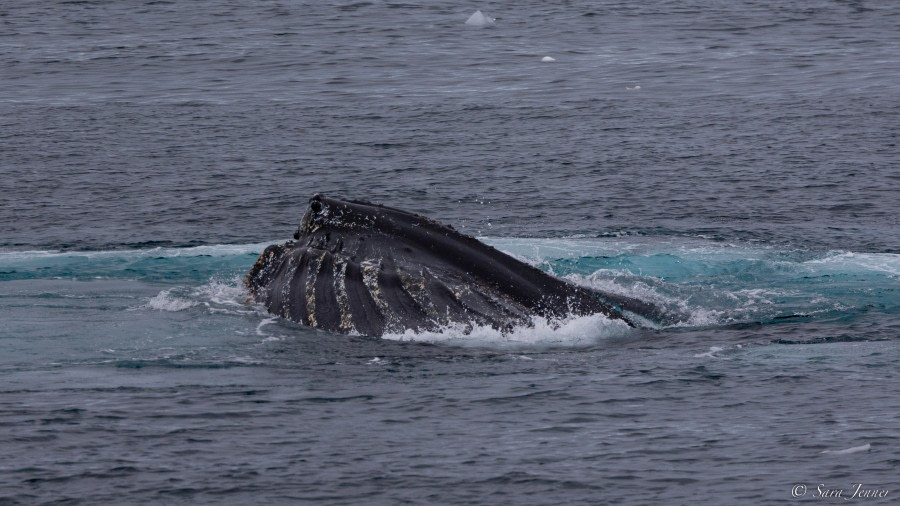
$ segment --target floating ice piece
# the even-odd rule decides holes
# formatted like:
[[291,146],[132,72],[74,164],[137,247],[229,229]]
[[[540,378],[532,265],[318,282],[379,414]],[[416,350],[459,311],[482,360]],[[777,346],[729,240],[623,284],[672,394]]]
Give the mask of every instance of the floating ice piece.
[[544,56],[541,60],[543,62],[552,62],[556,61],[556,59],[552,57],[548,56]]
[[477,10],[476,12],[471,15],[468,19],[465,24],[472,26],[483,27],[493,25],[496,19],[483,14],[481,10]]
[[868,444],[863,445],[840,450],[827,450],[820,452],[823,454],[829,454],[840,455],[849,454],[868,451],[871,449],[871,444],[867,443]]

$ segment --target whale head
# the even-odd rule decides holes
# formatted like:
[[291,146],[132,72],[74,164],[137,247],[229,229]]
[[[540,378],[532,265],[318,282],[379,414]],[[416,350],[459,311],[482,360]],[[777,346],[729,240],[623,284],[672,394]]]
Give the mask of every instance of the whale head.
[[364,201],[336,199],[315,193],[310,200],[291,241],[267,247],[248,274],[245,283],[253,299],[266,305],[270,312],[302,324],[335,332],[380,336],[387,333],[438,329],[450,324],[489,326],[502,330],[531,322],[534,317],[561,318],[571,314],[580,315],[601,313],[612,319],[622,319],[621,315],[593,291],[551,276],[452,228],[417,214]]

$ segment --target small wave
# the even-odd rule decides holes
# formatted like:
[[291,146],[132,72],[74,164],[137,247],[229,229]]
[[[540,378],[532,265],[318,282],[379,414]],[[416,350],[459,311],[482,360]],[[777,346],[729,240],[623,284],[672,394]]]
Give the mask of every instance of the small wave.
[[386,334],[383,338],[400,341],[421,341],[470,347],[507,348],[533,348],[582,347],[594,345],[609,339],[626,337],[632,330],[626,323],[620,320],[612,320],[601,314],[584,316],[574,316],[557,319],[533,318],[530,325],[521,325],[505,332],[486,326],[473,327],[462,324],[451,324],[434,331],[417,332],[410,330],[402,333]]
[[867,444],[839,450],[825,450],[820,453],[824,454],[842,455],[871,451],[871,444]]
[[159,358],[114,360],[106,362],[114,364],[118,368],[131,369],[152,368],[156,367],[161,368],[188,369],[224,369],[236,367],[243,367],[264,365],[266,362],[252,357],[232,357],[224,359],[190,359],[182,357],[175,357],[173,358]]
[[279,318],[274,316],[272,317],[266,318],[260,321],[256,328],[256,334],[260,336],[265,336],[267,340],[273,339],[273,336],[269,336],[262,331],[263,327],[276,322]]
[[217,257],[241,255],[260,252],[269,245],[277,241],[251,244],[228,244],[206,245],[180,248],[176,247],[158,247],[143,249],[120,249],[89,251],[30,250],[14,250],[0,251],[0,263],[13,260],[43,259],[50,258],[85,258],[89,259],[119,257],[139,258],[146,257],[159,258],[208,256]]
[[245,244],[241,245],[213,245],[182,248],[167,248],[159,247],[135,250],[73,251],[0,251],[0,281],[28,279],[109,279],[113,278],[165,280],[197,280],[223,272],[246,272],[255,260],[258,254],[267,244]]

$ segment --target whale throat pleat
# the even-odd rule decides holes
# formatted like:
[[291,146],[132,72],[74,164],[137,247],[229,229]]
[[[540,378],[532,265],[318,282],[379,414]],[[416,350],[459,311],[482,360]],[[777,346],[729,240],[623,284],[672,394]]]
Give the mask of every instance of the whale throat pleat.
[[307,324],[305,290],[308,259],[305,250],[285,255],[274,270],[273,278],[280,281],[269,285],[263,293],[263,300],[270,312],[299,323]]
[[358,333],[353,323],[352,314],[346,286],[346,277],[347,263],[346,259],[339,257],[335,257],[333,264],[333,280],[338,309],[340,316],[340,320],[339,329],[345,333]]
[[321,262],[321,258],[312,251],[308,249],[305,254],[308,258],[308,266],[305,272],[305,283],[302,288],[303,297],[306,302],[306,324],[314,327],[318,327],[318,322],[316,318],[316,300],[315,287]]
[[372,295],[364,279],[363,269],[359,263],[352,261],[347,261],[345,270],[344,281],[348,302],[349,311],[352,323],[358,332],[369,335],[381,335],[384,330],[385,322],[384,315]]
[[391,259],[385,258],[382,262],[381,267],[378,272],[378,286],[386,304],[390,310],[390,315],[388,319],[388,328],[401,332],[405,329],[421,330],[425,328],[434,328],[428,321],[428,315],[425,310],[405,288],[399,272]]
[[301,255],[293,255],[292,261],[296,263],[292,268],[296,274],[290,278],[283,301],[284,305],[281,312],[289,319],[305,325],[309,325],[307,305],[307,278],[309,274],[309,255],[307,251],[303,251]]
[[423,277],[430,304],[434,312],[435,319],[443,325],[451,321],[456,321],[461,322],[461,317],[466,314],[466,309],[461,303],[454,290],[434,276],[430,271],[426,270]]
[[323,251],[318,260],[318,270],[315,281],[314,295],[317,302],[315,306],[315,315],[316,327],[326,330],[333,331],[341,330],[341,320],[342,322],[339,300],[335,284],[334,268],[335,258],[329,251]]

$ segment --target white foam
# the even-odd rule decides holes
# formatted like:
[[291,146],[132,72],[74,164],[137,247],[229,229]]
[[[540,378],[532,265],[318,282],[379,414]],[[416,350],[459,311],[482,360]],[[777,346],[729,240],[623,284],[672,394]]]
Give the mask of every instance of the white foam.
[[548,56],[543,56],[545,57],[541,58],[541,62],[555,62],[556,60],[555,58]]
[[483,14],[481,10],[478,10],[470,16],[465,23],[466,25],[478,27],[484,27],[493,25],[496,19]]
[[900,277],[900,254],[877,253],[834,252],[825,257],[807,261],[803,265],[818,267],[823,267],[827,269],[835,269],[841,272],[845,272],[850,268],[854,268],[869,271],[884,273],[893,278]]
[[209,313],[232,314],[240,315],[259,314],[259,308],[247,309],[248,294],[239,279],[235,278],[227,282],[213,278],[205,284],[192,289],[183,286],[170,288],[162,291],[147,301],[143,307],[157,310],[178,312],[199,305],[203,305]]
[[872,445],[868,443],[863,445],[839,450],[826,450],[820,453],[824,454],[843,455],[870,451]]
[[[667,295],[654,288],[650,283],[663,283],[659,279],[648,276],[640,277],[639,281],[633,282],[628,286],[624,286],[618,282],[625,277],[634,276],[630,273],[600,269],[587,276],[575,274],[567,275],[566,279],[576,284],[612,294],[620,295],[639,300],[664,308],[670,309],[673,315],[681,315],[678,321],[670,326],[677,327],[694,327],[715,325],[721,323],[724,313],[721,311],[691,306],[688,300]],[[631,317],[640,320],[640,324],[649,327],[658,327],[652,322],[642,318],[638,314]]]
[[[276,322],[278,318],[276,317],[269,317],[271,318],[266,318],[259,323],[256,328],[256,334],[260,336],[267,336],[262,330],[263,327]],[[271,338],[267,338],[268,341]]]
[[192,295],[219,305],[235,306],[239,306],[243,307],[248,297],[248,295],[239,278],[235,278],[228,282],[214,279],[194,290]]
[[[572,274],[564,277],[571,282],[607,293],[619,295],[647,302],[663,309],[674,317],[674,321],[667,323],[664,328],[687,328],[706,327],[743,322],[749,319],[768,318],[760,315],[760,311],[769,308],[778,308],[780,299],[801,299],[808,303],[828,304],[827,307],[802,309],[803,315],[813,315],[830,311],[847,309],[851,306],[833,303],[827,298],[816,296],[809,300],[811,295],[795,289],[757,288],[732,290],[708,288],[700,292],[696,290],[684,290],[682,285],[667,283],[661,279],[646,275],[636,275],[626,270],[600,269],[588,275]],[[631,317],[643,327],[660,328],[656,323]]]
[[511,348],[552,347],[578,347],[596,344],[607,339],[625,337],[632,329],[623,321],[610,319],[600,314],[549,320],[534,316],[530,325],[515,326],[510,332],[503,332],[488,326],[471,327],[461,324],[451,324],[436,331],[417,332],[410,330],[397,334],[387,334],[382,337],[392,340],[438,342],[463,346]]
[[171,289],[162,291],[147,302],[146,307],[157,310],[175,312],[185,310],[198,304],[198,302],[188,300],[174,296],[170,293]]

